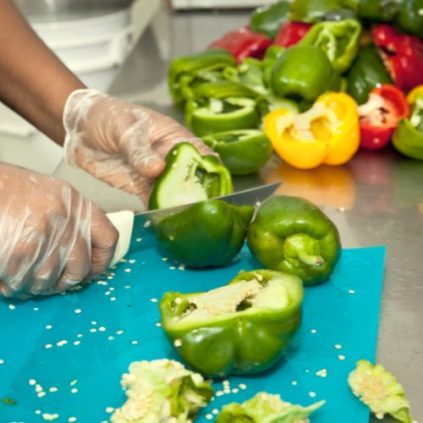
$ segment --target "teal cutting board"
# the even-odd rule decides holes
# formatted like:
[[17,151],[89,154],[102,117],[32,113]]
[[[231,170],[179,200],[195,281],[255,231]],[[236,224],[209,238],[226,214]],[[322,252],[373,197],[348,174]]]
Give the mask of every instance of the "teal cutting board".
[[[158,301],[165,291],[176,290],[185,292],[210,289],[226,283],[241,270],[257,268],[245,246],[238,260],[229,267],[214,270],[191,271],[175,268],[157,252],[154,238],[147,229],[137,228],[130,254],[110,273],[102,277],[87,288],[70,294],[22,302],[0,299],[0,423],[22,422],[27,423],[43,422],[45,418],[55,418],[55,422],[101,423],[109,420],[112,409],[121,405],[125,398],[120,385],[120,378],[132,361],[146,359],[177,358],[159,326]],[[385,249],[381,247],[368,248],[343,250],[342,256],[330,281],[324,285],[306,289],[302,325],[285,356],[271,371],[251,377],[234,377],[229,379],[230,392],[224,392],[222,381],[215,383],[216,395],[212,403],[198,418],[199,422],[214,421],[217,412],[225,403],[245,400],[261,390],[281,394],[285,400],[306,405],[322,399],[328,402],[311,420],[318,423],[368,423],[368,410],[352,396],[347,385],[347,376],[358,359],[365,358],[374,361],[375,354],[383,278]],[[16,405],[6,405],[1,399],[11,400],[16,401]]]

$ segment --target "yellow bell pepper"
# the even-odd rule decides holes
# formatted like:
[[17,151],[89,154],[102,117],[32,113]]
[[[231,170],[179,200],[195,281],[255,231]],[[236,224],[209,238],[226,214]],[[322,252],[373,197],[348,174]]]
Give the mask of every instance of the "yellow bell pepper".
[[322,164],[335,165],[343,164],[350,160],[359,147],[359,121],[357,105],[353,98],[344,93],[327,92],[318,98],[311,109],[303,113],[296,113],[286,109],[278,109],[266,115],[264,119],[264,131],[270,139],[275,150],[282,159],[293,166],[302,169],[309,169],[314,168]]
[[415,103],[417,96],[418,96],[423,93],[423,85],[420,85],[411,90],[407,96],[407,102],[411,105],[413,105]]

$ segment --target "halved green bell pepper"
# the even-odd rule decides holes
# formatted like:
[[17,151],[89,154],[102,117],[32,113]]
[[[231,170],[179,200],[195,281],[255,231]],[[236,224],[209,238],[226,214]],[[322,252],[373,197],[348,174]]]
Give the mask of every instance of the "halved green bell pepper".
[[184,294],[176,292],[169,292],[164,295],[160,304],[162,326],[178,352],[189,365],[205,375],[222,376],[233,374],[248,374],[260,372],[272,366],[281,355],[300,324],[303,293],[301,280],[295,276],[267,270],[257,270],[249,272],[242,272],[227,285],[207,292]]
[[315,24],[302,40],[300,41],[300,45],[313,45],[319,47],[322,51],[326,53],[334,69],[338,72],[343,73],[348,69],[358,52],[359,42],[361,31],[361,25],[357,20],[351,19],[348,19],[337,22],[322,22]]
[[411,115],[409,119],[402,119],[396,129],[392,139],[393,146],[401,153],[408,157],[415,159],[423,160],[423,87],[420,92],[415,97],[410,105],[411,107]]
[[226,81],[218,81],[214,82],[208,82],[202,83],[192,88],[192,95],[193,99],[198,100],[210,98],[223,99],[231,97],[256,98],[258,94],[247,86],[243,84],[238,82]]
[[156,181],[149,199],[149,209],[166,208],[206,200],[209,198],[217,197],[228,194],[232,192],[232,181],[230,173],[226,167],[220,163],[217,157],[212,155],[206,156],[202,156],[192,144],[187,142],[181,142],[173,147],[168,154],[166,158],[166,169]]
[[356,59],[347,75],[347,93],[353,97],[359,104],[363,104],[367,102],[370,91],[377,86],[383,84],[393,84],[392,80],[379,55],[377,50],[373,44],[360,49]]
[[185,111],[186,125],[198,136],[202,136],[214,133],[232,130],[257,128],[259,124],[259,115],[256,109],[256,104],[254,100],[249,98],[235,97],[221,98],[223,99],[212,98],[197,100],[191,100],[187,102]]
[[245,175],[258,172],[262,166],[266,163],[272,154],[273,149],[270,141],[264,133],[259,130],[237,130],[214,134],[204,137],[203,141],[217,152],[225,165],[233,175]]
[[193,205],[181,211],[166,217],[154,225],[159,247],[165,256],[178,263],[194,268],[223,266],[228,264],[236,257],[244,243],[247,229],[254,212],[254,206],[235,206],[220,200],[211,199]]
[[171,95],[174,101],[177,102],[184,100],[185,96],[182,91],[185,88],[193,83],[198,75],[202,72],[208,72],[220,70],[228,66],[235,66],[236,64],[235,60],[230,53],[222,49],[211,49],[194,55],[181,57],[173,60],[170,66],[168,74],[168,83]]
[[316,22],[324,19],[328,14],[345,10],[356,11],[358,0],[292,0],[291,7],[290,20],[302,22]]
[[247,239],[248,245],[253,255],[260,263],[268,268],[281,271],[299,276],[303,281],[305,285],[314,285],[327,280],[334,268],[340,254],[340,243],[338,230],[332,221],[318,208],[311,203],[301,198],[285,196],[276,196],[264,202],[257,212],[256,216],[249,228]]
[[312,413],[323,405],[325,401],[321,401],[307,407],[296,405],[283,401],[279,395],[273,395],[266,392],[260,392],[243,403],[231,403],[224,406],[215,423],[294,423],[309,422],[308,418]]
[[326,54],[318,47],[310,45],[296,45],[285,50],[277,61],[272,71],[271,86],[273,91],[277,96],[286,97],[293,97],[297,99],[304,99],[308,101],[313,101],[320,95],[325,92],[330,90],[335,91],[339,89],[341,79],[339,74],[335,72]]
[[251,15],[250,20],[250,27],[253,31],[265,34],[272,38],[276,36],[281,25],[288,20],[290,9],[290,1],[286,0],[281,0],[274,3],[257,8]]

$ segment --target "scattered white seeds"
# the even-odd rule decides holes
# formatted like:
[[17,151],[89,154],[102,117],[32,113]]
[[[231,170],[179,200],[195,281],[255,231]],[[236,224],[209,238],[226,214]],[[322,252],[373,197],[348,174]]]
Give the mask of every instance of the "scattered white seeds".
[[178,266],[178,268],[180,271],[184,271],[185,269],[185,265],[182,264]]
[[110,301],[116,301],[116,297],[112,297],[111,296]]
[[341,361],[344,361],[346,359],[345,355],[338,355],[338,359]]
[[162,327],[162,326],[161,322],[157,322],[155,325],[157,326],[155,327]]
[[246,390],[247,389],[247,385],[243,383],[241,383],[237,386],[242,390]]
[[234,394],[237,394],[239,391],[239,389],[237,388],[233,388],[231,392]]
[[139,343],[140,342],[136,340],[132,340],[131,343],[133,345],[138,345]]
[[111,335],[106,338],[110,341],[113,341],[115,339],[114,336]]
[[129,289],[132,287],[129,285],[125,285],[124,287],[125,289]]
[[0,365],[3,365],[5,362],[3,359],[0,359]]
[[77,421],[77,418],[75,417],[70,417],[68,420],[69,423],[73,423]]
[[216,394],[217,397],[219,397],[225,394],[224,393],[223,391],[217,391]]
[[74,312],[75,314],[79,314],[83,311],[82,310],[78,308],[79,309],[75,309]]
[[206,415],[206,419],[208,420],[212,420],[213,418],[213,414],[209,413],[207,414]]
[[61,347],[69,343],[68,342],[67,340],[62,340],[60,341],[59,341],[55,344],[59,347]]
[[40,392],[36,395],[40,398],[41,398],[45,396],[47,394],[44,392]]
[[182,345],[182,340],[180,339],[176,339],[174,342],[174,346],[177,347],[183,346]]
[[152,221],[148,220],[144,223],[144,228],[147,228],[151,226],[151,222]]
[[80,345],[81,341],[77,340],[73,342],[73,345],[76,346]]
[[353,289],[349,289],[348,292],[350,294],[354,294],[357,292]]
[[43,392],[43,389],[41,385],[40,384],[36,384],[35,387],[35,391],[38,392]]
[[58,419],[59,418],[59,414],[55,413],[44,413],[43,412],[42,417],[45,421],[53,421]]
[[336,344],[335,343],[334,348],[338,350],[342,349],[342,345],[338,344]]
[[33,412],[37,415],[41,415],[42,411],[38,409]]
[[291,382],[291,385],[296,386],[298,385],[298,381],[294,380]]
[[106,330],[107,329],[103,326],[102,326],[97,329],[101,332],[105,332]]
[[12,304],[9,304],[8,307],[10,310],[15,310],[16,308],[16,306]]
[[77,334],[77,338],[82,338],[83,336],[83,334]]
[[317,330],[316,329],[312,329],[309,331],[313,334],[316,334],[317,332]]
[[[39,307],[35,307],[34,306],[33,311],[39,311]],[[64,294],[66,294],[65,292]]]
[[78,393],[78,389],[76,388],[72,388],[70,392],[73,394],[74,394]]
[[45,326],[46,331],[47,330],[51,330],[53,327],[53,325],[49,325],[51,324]]
[[131,263],[129,264],[133,264],[137,261],[135,259],[131,259],[127,262]]
[[70,382],[70,386],[73,386],[77,384],[79,382],[77,381],[79,380],[75,379]]
[[315,372],[316,376],[324,378],[326,378],[328,374],[327,369],[322,369],[318,371]]
[[97,321],[91,321],[92,326],[93,325],[97,325]]
[[142,238],[136,238],[136,242],[141,242],[142,240]]
[[157,303],[158,301],[158,299],[156,298],[152,298],[149,300],[153,303]]
[[36,383],[37,383],[35,379],[29,379],[28,383],[30,384],[28,385],[34,386],[32,385],[36,385]]
[[124,272],[129,273],[133,270],[129,268],[126,268],[125,270],[124,268]]
[[49,349],[53,347],[53,345],[49,343],[47,344],[45,344],[44,348],[47,349]]
[[162,260],[163,261],[165,262],[169,260],[168,259],[167,257],[163,257]]
[[56,387],[50,387],[49,390],[50,393],[53,393],[58,391],[58,388]]
[[170,270],[174,270],[177,268],[174,266],[170,266],[169,268]]
[[215,408],[212,410],[212,413],[216,415],[219,414],[219,409]]
[[309,369],[305,369],[305,373],[309,373],[311,371]]
[[112,407],[106,407],[105,411],[108,413],[112,413],[114,410],[114,408]]
[[317,397],[316,396],[317,394],[315,392],[311,391],[310,390],[309,395],[311,398]]
[[122,330],[117,330],[116,333],[117,335],[121,335],[125,332]]

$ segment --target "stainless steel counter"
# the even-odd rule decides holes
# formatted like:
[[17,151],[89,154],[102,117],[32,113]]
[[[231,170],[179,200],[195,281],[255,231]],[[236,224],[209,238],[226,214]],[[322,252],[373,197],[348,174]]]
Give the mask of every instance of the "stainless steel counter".
[[[378,350],[378,360],[396,375],[404,387],[411,402],[414,419],[423,420],[423,402],[421,390],[423,376],[423,163],[401,157],[391,150],[374,153],[359,152],[347,166],[337,167],[322,167],[312,171],[301,171],[289,167],[274,158],[259,176],[240,178],[234,182],[238,188],[264,181],[283,180],[280,193],[305,197],[317,204],[334,220],[340,231],[344,247],[358,247],[384,244],[387,248],[386,272]],[[202,50],[212,40],[228,30],[246,24],[248,12],[205,13],[196,12],[169,16],[165,13],[160,14],[150,29],[144,35],[129,58],[111,89],[112,94],[125,97],[181,119],[182,113],[171,106],[165,79],[169,60],[174,57]],[[80,172],[72,171],[62,165],[56,175],[70,180],[82,191],[98,202],[107,210],[115,210],[124,207],[140,207],[138,200],[105,187]]]

